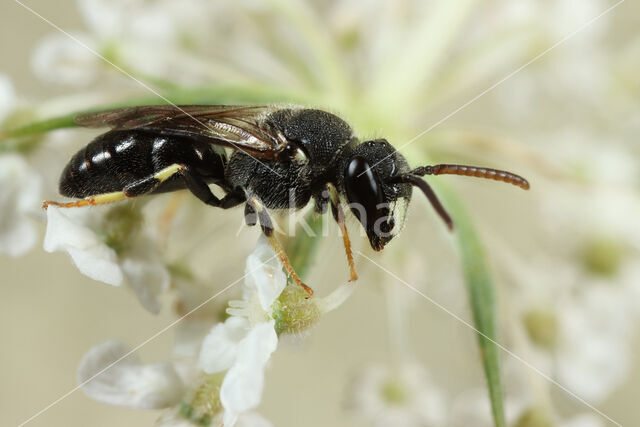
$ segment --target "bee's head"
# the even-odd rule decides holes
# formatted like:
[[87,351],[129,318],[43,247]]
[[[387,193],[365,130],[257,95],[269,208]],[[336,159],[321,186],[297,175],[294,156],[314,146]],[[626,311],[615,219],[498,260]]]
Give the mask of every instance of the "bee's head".
[[354,214],[363,225],[373,249],[379,251],[400,231],[404,223],[406,208],[411,197],[412,187],[417,187],[423,192],[438,214],[451,231],[454,226],[453,221],[440,202],[431,187],[422,177],[428,175],[455,174],[489,179],[509,183],[524,189],[529,189],[529,182],[520,176],[506,171],[474,166],[447,164],[428,166],[421,166],[411,170],[404,157],[399,153],[384,139],[364,142],[355,147],[344,164],[343,186],[349,206]]
[[406,208],[411,196],[411,185],[403,182],[390,182],[392,177],[410,172],[409,167],[404,157],[399,153],[384,139],[366,141],[356,146],[351,154],[344,164],[344,175],[343,186],[350,209],[363,226],[371,245],[374,250],[379,251],[402,229],[405,218]]

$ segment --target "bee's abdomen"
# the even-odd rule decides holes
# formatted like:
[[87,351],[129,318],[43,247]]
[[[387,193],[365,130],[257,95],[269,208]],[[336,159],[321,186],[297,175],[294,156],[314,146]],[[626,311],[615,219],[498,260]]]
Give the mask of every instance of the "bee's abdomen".
[[112,132],[101,135],[75,154],[67,165],[61,176],[59,190],[62,195],[70,197],[86,197],[92,195],[123,190],[124,186],[153,172],[150,156],[150,144],[146,144],[144,136],[136,132]]
[[[62,195],[70,197],[81,198],[109,192],[122,191],[125,187],[151,175],[174,163],[184,164],[195,169],[210,183],[224,180],[224,168],[226,164],[224,153],[207,143],[185,137],[161,135],[143,130],[109,131],[99,136],[73,156],[61,175],[59,189]],[[183,182],[177,177],[164,182],[155,192],[171,191],[186,187]]]

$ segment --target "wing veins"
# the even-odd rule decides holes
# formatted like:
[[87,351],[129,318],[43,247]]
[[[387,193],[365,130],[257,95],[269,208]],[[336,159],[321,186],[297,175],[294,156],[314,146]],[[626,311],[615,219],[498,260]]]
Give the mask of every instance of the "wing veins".
[[163,134],[182,135],[204,140],[213,144],[223,145],[265,158],[273,158],[283,148],[276,135],[261,126],[261,118],[278,108],[267,106],[216,106],[198,105],[176,106],[162,105],[160,106],[148,106],[130,107],[78,115],[75,120],[78,125],[89,127],[110,127],[115,130],[142,129]]

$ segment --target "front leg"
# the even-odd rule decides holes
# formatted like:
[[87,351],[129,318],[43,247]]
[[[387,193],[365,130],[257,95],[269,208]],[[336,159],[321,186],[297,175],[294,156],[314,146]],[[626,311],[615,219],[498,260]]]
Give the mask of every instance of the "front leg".
[[327,184],[317,193],[313,194],[314,202],[314,211],[320,215],[324,215],[327,211],[330,201],[330,193],[329,184]]
[[247,199],[247,203],[251,209],[256,214],[263,233],[269,240],[270,244],[288,273],[296,284],[302,287],[308,294],[308,298],[313,295],[313,291],[310,287],[303,283],[295,271],[289,260],[287,255],[280,243],[274,234],[274,228],[272,220],[266,208],[260,199],[255,196],[249,196]]
[[334,186],[332,184],[329,189],[329,195],[332,213],[334,218],[338,225],[341,231],[347,259],[350,270],[350,281],[356,281],[358,277],[355,266],[349,237],[345,222],[345,214],[337,192]]

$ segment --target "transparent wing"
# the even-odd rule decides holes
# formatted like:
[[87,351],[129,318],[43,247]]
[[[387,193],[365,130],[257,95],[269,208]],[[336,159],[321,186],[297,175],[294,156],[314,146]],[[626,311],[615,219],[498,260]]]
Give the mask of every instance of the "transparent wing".
[[110,127],[117,130],[134,129],[143,129],[157,132],[162,134],[188,136],[215,144],[231,147],[264,158],[273,158],[283,147],[282,138],[264,126],[264,118],[279,107],[271,106],[230,106],[208,105],[185,105],[179,106],[162,105],[158,106],[146,106],[128,107],[77,115],[74,120],[79,126],[90,127]]

